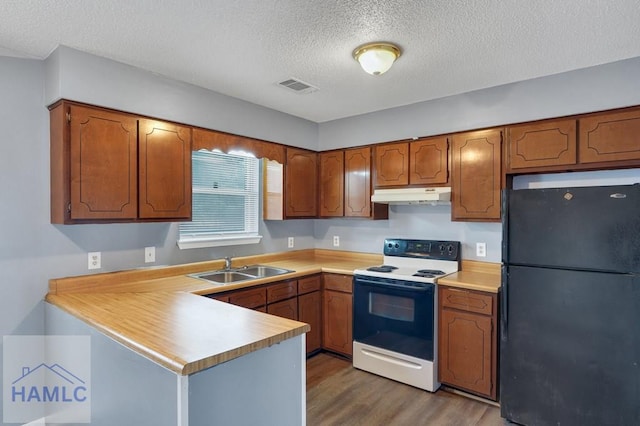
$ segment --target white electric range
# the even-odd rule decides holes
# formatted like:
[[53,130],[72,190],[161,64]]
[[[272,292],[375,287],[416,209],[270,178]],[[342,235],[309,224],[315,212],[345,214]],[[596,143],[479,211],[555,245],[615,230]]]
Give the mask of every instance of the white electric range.
[[458,271],[460,263],[460,242],[454,241],[399,239],[386,239],[384,243],[384,264],[354,271],[354,282],[353,363],[354,367],[433,392],[441,386],[437,380],[437,293],[435,285],[438,279]]

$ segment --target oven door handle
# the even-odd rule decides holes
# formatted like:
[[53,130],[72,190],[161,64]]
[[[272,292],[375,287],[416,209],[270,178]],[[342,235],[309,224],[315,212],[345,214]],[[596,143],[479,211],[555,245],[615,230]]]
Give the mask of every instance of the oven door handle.
[[426,286],[408,286],[400,284],[370,280],[360,277],[355,277],[355,285],[364,284],[379,287],[385,287],[395,289],[399,289],[407,291],[420,292],[425,292],[432,291],[436,284],[426,283],[425,282]]

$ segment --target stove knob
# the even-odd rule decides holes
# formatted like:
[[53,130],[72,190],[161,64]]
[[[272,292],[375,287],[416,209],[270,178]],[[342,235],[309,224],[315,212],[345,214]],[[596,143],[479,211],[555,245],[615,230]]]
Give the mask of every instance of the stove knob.
[[397,243],[396,242],[394,247],[397,249],[399,248],[399,244]]
[[449,245],[447,249],[449,253],[449,254],[453,253],[454,248],[453,245]]
[[443,253],[444,253],[445,249],[445,247],[442,243],[439,247],[440,252]]

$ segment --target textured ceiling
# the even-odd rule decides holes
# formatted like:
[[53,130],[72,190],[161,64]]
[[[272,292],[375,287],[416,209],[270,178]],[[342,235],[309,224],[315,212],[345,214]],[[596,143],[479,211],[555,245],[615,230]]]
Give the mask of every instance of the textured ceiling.
[[[59,44],[101,56],[317,122],[326,121],[633,57],[640,56],[640,5],[637,0],[413,0],[156,0],[2,0],[0,4],[0,55],[46,58]],[[396,42],[403,50],[403,55],[389,72],[377,78],[364,73],[350,55],[359,44],[380,40]],[[319,88],[317,92],[301,95],[279,87],[276,82],[295,77]]]

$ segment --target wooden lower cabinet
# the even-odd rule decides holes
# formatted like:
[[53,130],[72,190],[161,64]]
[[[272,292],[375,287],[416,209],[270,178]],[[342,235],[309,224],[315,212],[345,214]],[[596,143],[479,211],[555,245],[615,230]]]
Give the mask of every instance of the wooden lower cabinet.
[[352,347],[353,343],[352,332],[352,323],[353,319],[352,306],[353,302],[352,289],[352,277],[348,275],[332,274],[324,274],[323,279],[324,283],[323,300],[323,348],[350,357],[352,356]]
[[258,287],[206,295],[207,297],[247,308],[306,323],[310,325],[311,329],[306,336],[306,354],[311,354],[321,349],[322,345],[322,277],[320,273],[311,276],[269,284]]
[[439,291],[439,368],[439,380],[443,384],[491,399],[496,400],[497,394],[497,295],[489,293],[440,286]]
[[306,352],[308,355],[321,349],[322,343],[322,295],[321,291],[322,285],[322,276],[320,274],[298,279],[298,320],[306,323],[310,325],[311,329],[306,335]]

